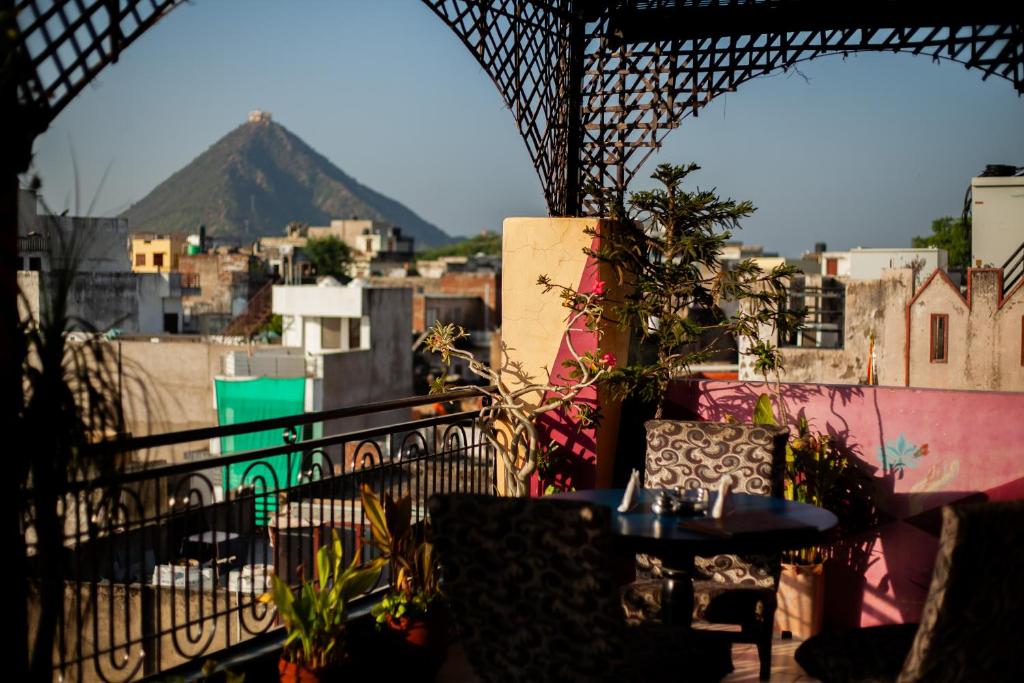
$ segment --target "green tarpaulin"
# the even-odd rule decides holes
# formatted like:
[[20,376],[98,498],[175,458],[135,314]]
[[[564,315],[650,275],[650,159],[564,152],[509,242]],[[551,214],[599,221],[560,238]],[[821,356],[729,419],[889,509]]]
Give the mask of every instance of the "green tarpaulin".
[[[264,378],[237,380],[215,379],[215,388],[219,425],[226,425],[300,414],[304,410],[305,377],[284,379]],[[296,484],[301,462],[301,453],[297,452],[229,465],[224,468],[223,482],[226,489],[234,489],[242,485],[255,485],[257,492],[282,489]],[[284,428],[221,437],[221,451],[223,455],[256,449],[282,445]],[[257,521],[262,524],[276,506],[275,495],[257,497],[256,504]]]

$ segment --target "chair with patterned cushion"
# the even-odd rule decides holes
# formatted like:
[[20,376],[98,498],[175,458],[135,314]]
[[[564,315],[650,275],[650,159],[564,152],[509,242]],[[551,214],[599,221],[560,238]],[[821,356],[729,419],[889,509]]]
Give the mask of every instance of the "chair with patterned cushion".
[[828,683],[850,683],[864,681],[896,681],[900,683],[949,683],[965,681],[1006,682],[1024,681],[1024,661],[1019,651],[1024,639],[1024,595],[1020,571],[1024,563],[1024,500],[945,506],[939,548],[920,624],[887,625],[816,635],[801,645],[795,654],[798,663],[811,675]]
[[[785,450],[788,430],[749,424],[653,420],[646,423],[647,443],[644,484],[646,488],[717,488],[725,474],[732,475],[735,492],[769,496],[782,496]],[[779,556],[718,555],[694,558],[694,618],[709,623],[739,625],[740,631],[715,632],[731,642],[750,642],[757,644],[760,666],[760,679],[770,678],[772,634],[781,561]],[[638,580],[623,590],[623,606],[630,621],[652,621],[661,618],[662,568],[657,558],[641,555],[637,557]]]
[[630,627],[621,613],[614,575],[610,509],[574,501],[450,494],[430,498],[432,537],[442,569],[443,586],[467,659],[481,680],[508,682],[581,681],[608,682],[661,680],[666,672],[673,671],[686,680],[719,680],[729,669],[727,650],[684,629],[671,629],[652,624]]

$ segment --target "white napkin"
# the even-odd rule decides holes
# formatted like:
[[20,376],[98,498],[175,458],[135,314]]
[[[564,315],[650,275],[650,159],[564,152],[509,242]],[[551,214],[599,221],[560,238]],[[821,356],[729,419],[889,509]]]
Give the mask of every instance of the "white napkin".
[[711,515],[713,519],[719,519],[731,512],[734,506],[730,496],[730,492],[735,483],[731,475],[726,474],[720,481],[718,493]]
[[633,507],[635,498],[639,487],[639,471],[634,468],[626,488],[621,502],[617,509],[621,513],[627,512]]

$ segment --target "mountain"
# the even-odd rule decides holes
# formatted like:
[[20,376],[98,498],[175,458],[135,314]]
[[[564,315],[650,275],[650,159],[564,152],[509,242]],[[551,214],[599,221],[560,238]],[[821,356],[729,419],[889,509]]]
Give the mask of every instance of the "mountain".
[[186,166],[172,175],[124,213],[133,232],[195,232],[200,223],[206,225],[208,234],[245,240],[267,235],[281,235],[289,221],[300,221],[312,225],[327,225],[331,219],[359,218],[384,221],[402,228],[403,234],[415,237],[416,247],[437,246],[451,242],[451,237],[397,201],[357,182],[268,115],[254,113],[248,122],[228,133]]

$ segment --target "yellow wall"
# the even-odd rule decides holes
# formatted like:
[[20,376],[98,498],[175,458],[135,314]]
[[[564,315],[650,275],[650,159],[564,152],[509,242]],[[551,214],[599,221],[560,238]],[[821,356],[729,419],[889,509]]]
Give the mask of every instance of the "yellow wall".
[[[153,238],[133,237],[131,241],[131,253],[132,271],[139,273],[150,273],[174,271],[178,270],[178,264],[179,256],[183,253],[185,242],[183,238],[176,236],[158,236]],[[163,266],[157,267],[154,263],[154,254],[163,254]],[[137,265],[137,255],[145,255],[145,265]]]

